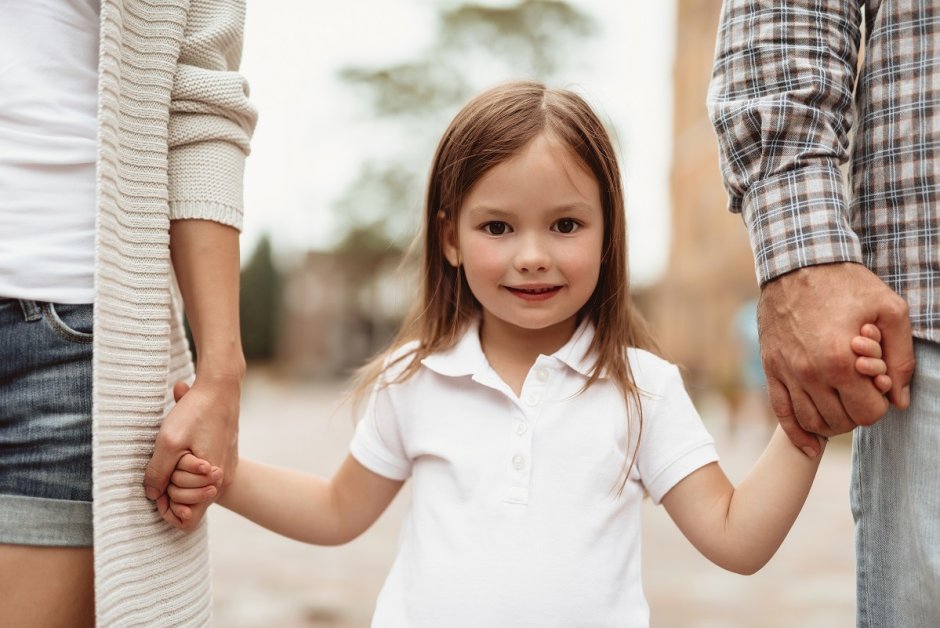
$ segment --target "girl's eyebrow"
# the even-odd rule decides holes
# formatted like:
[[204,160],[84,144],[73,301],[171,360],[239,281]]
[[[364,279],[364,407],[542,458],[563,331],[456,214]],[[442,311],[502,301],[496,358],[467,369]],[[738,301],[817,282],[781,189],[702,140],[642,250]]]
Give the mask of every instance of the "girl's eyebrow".
[[[465,211],[481,217],[507,217],[512,216],[518,213],[496,207],[484,205],[477,205],[467,208]],[[592,209],[589,203],[578,201],[562,204],[547,210],[551,214],[561,214],[573,212],[588,212]]]
[[479,217],[497,217],[499,218],[512,216],[513,212],[494,207],[483,205],[477,205],[467,208],[465,211]]
[[585,202],[577,201],[576,202],[560,205],[550,210],[551,212],[556,213],[579,212],[587,212],[591,210],[591,205]]

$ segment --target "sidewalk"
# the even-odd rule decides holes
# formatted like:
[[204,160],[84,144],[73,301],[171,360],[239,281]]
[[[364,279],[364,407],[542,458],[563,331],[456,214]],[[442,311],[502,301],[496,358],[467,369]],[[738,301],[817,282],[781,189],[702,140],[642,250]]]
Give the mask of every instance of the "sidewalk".
[[[829,447],[803,514],[771,563],[755,576],[743,577],[723,571],[702,558],[680,534],[663,509],[646,504],[644,511],[644,580],[654,628],[791,628],[837,628],[854,626],[853,526],[848,501],[850,454],[847,444],[838,441]],[[224,628],[356,628],[369,626],[372,607],[395,553],[400,521],[410,500],[407,486],[373,528],[352,543],[338,548],[312,547],[278,537],[220,508],[213,508],[209,522],[214,571],[215,625]],[[338,408],[341,387],[282,382],[253,371],[246,382],[240,437],[241,454],[254,459],[329,475],[345,456],[353,427],[347,407]],[[757,458],[769,436],[765,429],[743,428],[731,438],[718,412],[705,412],[711,432],[715,435],[725,470],[736,481]]]

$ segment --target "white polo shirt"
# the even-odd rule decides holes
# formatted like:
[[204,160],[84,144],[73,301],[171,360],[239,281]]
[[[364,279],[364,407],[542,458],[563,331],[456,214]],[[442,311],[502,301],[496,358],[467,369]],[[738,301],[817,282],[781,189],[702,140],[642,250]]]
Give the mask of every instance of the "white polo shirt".
[[676,367],[643,350],[628,350],[635,381],[644,394],[642,438],[636,464],[621,496],[616,493],[637,436],[637,420],[631,419],[627,446],[628,422],[624,397],[612,380],[603,378],[579,395],[591,365],[586,355],[594,329],[587,323],[553,356],[540,355],[530,370],[518,398],[492,369],[482,352],[475,324],[451,350],[425,358],[422,368],[407,381],[376,390],[351,444],[351,454],[368,469],[394,480],[413,478],[413,500],[402,530],[399,551],[377,603],[373,627],[396,627],[647,627],[650,613],[642,591],[640,564],[640,512],[645,489],[656,503],[687,474],[718,458],[713,442],[687,395]]

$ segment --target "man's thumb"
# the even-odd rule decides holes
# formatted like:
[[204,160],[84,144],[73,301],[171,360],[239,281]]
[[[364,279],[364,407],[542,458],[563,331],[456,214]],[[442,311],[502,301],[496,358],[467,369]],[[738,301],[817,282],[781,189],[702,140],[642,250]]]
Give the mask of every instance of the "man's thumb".
[[893,324],[879,323],[883,338],[882,342],[884,358],[887,368],[887,375],[892,379],[892,388],[889,394],[890,401],[897,407],[904,410],[910,405],[910,384],[915,366],[915,360],[911,330],[908,318],[904,317]]

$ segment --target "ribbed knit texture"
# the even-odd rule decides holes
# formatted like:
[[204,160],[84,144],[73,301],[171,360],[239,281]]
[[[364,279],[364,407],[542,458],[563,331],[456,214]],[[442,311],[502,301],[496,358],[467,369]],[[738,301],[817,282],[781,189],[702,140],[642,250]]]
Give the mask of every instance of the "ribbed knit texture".
[[143,478],[160,424],[172,402],[170,388],[175,381],[193,377],[192,363],[182,330],[182,311],[169,256],[169,220],[181,218],[209,219],[241,228],[243,165],[255,119],[244,81],[238,73],[245,5],[239,0],[102,0],[99,73],[98,194],[96,237],[94,360],[94,526],[97,621],[99,626],[205,626],[211,624],[211,589],[205,524],[188,536],[165,524],[143,492]]

